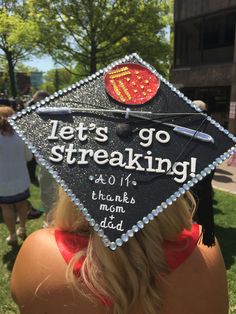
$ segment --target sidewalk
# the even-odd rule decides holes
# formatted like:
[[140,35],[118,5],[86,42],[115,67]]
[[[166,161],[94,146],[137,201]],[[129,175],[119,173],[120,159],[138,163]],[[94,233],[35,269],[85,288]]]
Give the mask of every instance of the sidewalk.
[[215,174],[212,182],[213,188],[215,188],[223,191],[228,192],[235,194],[236,194],[236,167],[232,166],[227,166],[227,159],[226,161],[216,168]]

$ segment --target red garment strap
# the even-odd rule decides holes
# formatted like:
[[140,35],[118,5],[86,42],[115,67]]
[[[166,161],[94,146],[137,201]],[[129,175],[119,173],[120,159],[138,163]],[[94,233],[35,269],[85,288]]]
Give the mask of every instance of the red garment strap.
[[[193,223],[191,231],[185,230],[175,240],[169,241],[164,241],[163,246],[164,254],[170,271],[174,270],[184,262],[190,255],[196,246],[199,238],[199,225]],[[59,250],[65,261],[68,264],[75,254],[80,251],[87,247],[89,241],[89,237],[63,231],[59,230],[55,230],[55,239],[58,246]],[[84,257],[81,258],[76,264],[74,268],[74,272],[76,276],[80,276],[80,270],[84,260]],[[104,305],[111,306],[111,301],[101,296],[100,299]]]
[[188,230],[184,229],[180,236],[179,236],[174,240],[169,241],[165,240],[163,244],[164,256],[165,254],[166,261],[170,271],[174,270],[182,264],[191,254],[195,248],[199,239],[200,227],[198,224],[192,224],[192,226],[191,230]]
[[[184,262],[189,256],[192,252],[196,246],[199,238],[199,224],[193,224],[191,231],[185,230],[175,240],[169,241],[165,240],[163,244],[163,248],[165,257],[170,271],[174,270]],[[79,234],[66,232],[59,230],[55,230],[55,237],[59,250],[65,261],[68,264],[75,254],[88,246],[89,237],[80,235]],[[75,266],[74,272],[78,275],[81,267],[83,263],[84,258],[81,259]]]
[[[82,250],[87,247],[89,239],[89,237],[87,236],[83,236],[78,234],[62,231],[57,229],[56,231],[55,229],[55,239],[60,252],[64,259],[67,264],[69,264],[70,260],[73,258],[76,253]],[[75,274],[79,276],[80,270],[84,260],[84,258],[81,258],[76,264],[74,268],[74,270]]]
[[[66,232],[59,230],[55,230],[55,237],[59,250],[65,261],[68,264],[75,254],[84,249],[88,247],[89,237],[87,236],[83,236],[79,234],[72,233]],[[79,261],[75,264],[74,268],[74,272],[76,276],[80,277],[80,270],[85,258],[86,257],[81,257]],[[111,301],[107,299],[104,296],[100,295],[99,298],[102,304],[107,306],[111,306],[112,305]]]

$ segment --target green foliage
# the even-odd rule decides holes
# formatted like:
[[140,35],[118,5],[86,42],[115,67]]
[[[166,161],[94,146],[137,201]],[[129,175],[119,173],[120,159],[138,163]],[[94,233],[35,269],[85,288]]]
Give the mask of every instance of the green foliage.
[[[4,57],[7,61],[10,82],[12,94],[16,94],[14,75],[15,67],[21,60],[25,60],[31,54],[49,54],[59,64],[71,71],[71,68],[76,73],[77,79],[92,73],[116,59],[133,52],[138,52],[147,61],[156,67],[159,71],[167,77],[170,65],[171,46],[167,37],[167,26],[172,24],[172,10],[173,0],[86,0],[68,0],[64,1],[60,0],[0,0],[0,34],[0,56]],[[47,78],[44,87],[51,92],[57,89],[58,83]],[[62,88],[75,80],[75,75],[69,80],[66,73],[66,79],[59,78],[60,88]]]
[[147,1],[143,0],[95,0],[80,1],[70,0],[65,1],[57,0],[29,0],[31,13],[37,21],[41,36],[39,44],[41,50],[53,56],[54,60],[65,65],[71,65],[71,62],[76,62],[79,66],[79,75],[88,75],[112,61],[128,53],[139,52],[143,58],[158,68],[162,74],[167,74],[170,62],[169,58],[170,50],[170,46],[166,36],[166,26],[169,20],[170,0],[151,0]]
[[61,89],[65,88],[74,83],[79,79],[73,74],[69,71],[63,68],[57,68],[55,69],[49,70],[44,76],[44,83],[39,87],[43,90],[47,90],[50,94],[53,93],[58,90]]
[[235,195],[215,190],[215,194],[214,196],[215,202],[214,207],[215,215],[216,231],[216,235],[221,247],[227,271],[229,295],[230,309],[229,314],[236,314],[236,280],[235,282],[236,274],[236,247],[235,243],[236,235],[236,197]]
[[39,36],[37,24],[30,17],[28,13],[27,1],[5,0],[1,1],[0,12],[0,56],[5,58],[7,62],[12,95],[16,96],[17,93],[16,88],[15,77],[14,73],[16,64],[21,60],[25,60],[35,49],[37,40]]
[[7,65],[5,60],[1,58],[0,59],[0,93],[4,92],[5,90],[8,91],[9,89],[9,78],[7,72]]
[[16,71],[19,72],[24,73],[30,75],[31,72],[37,72],[39,71],[37,67],[32,67],[25,64],[21,62],[18,62],[15,68]]
[[37,25],[33,21],[27,20],[23,18],[17,13],[11,15],[4,9],[0,10],[0,33],[2,34],[2,38],[0,46],[2,50],[8,49],[12,51],[15,50],[18,52],[23,51],[21,52],[28,50],[32,50],[32,45],[34,45],[35,40],[35,36],[37,33]]

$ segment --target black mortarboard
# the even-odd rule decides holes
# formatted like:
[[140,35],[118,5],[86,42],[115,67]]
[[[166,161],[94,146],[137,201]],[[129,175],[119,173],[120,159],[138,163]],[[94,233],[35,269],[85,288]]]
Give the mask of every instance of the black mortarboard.
[[101,237],[105,245],[113,250],[125,242],[174,201],[201,180],[235,151],[236,137],[209,116],[205,114],[147,63],[135,53],[111,64],[98,72],[62,91],[58,91],[44,100],[21,111],[11,118],[10,123],[36,156],[39,162],[44,165],[59,184],[83,213],[90,224]]

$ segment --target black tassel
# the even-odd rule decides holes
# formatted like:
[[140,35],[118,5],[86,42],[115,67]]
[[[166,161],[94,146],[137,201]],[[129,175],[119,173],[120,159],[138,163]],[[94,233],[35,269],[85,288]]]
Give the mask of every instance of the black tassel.
[[193,218],[196,222],[202,226],[202,231],[201,240],[203,244],[209,247],[215,245],[215,231],[214,224],[213,201],[213,191],[211,183],[212,179],[214,175],[214,171],[207,176],[201,181],[192,188],[193,193],[197,200],[197,209],[195,214]]
[[210,247],[214,245],[215,245],[215,238],[214,221],[213,221],[214,219],[212,215],[211,221],[207,223],[206,224],[202,222],[201,224],[202,226],[202,243],[207,246]]

